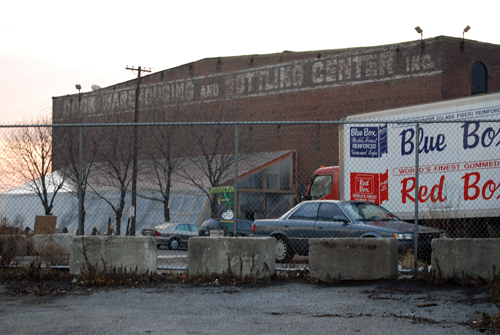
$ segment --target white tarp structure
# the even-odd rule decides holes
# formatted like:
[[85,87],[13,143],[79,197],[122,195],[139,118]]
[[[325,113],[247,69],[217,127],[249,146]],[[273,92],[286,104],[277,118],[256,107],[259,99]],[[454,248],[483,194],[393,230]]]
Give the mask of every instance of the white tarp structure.
[[[181,222],[199,224],[210,216],[210,207],[207,202],[207,197],[204,192],[189,182],[181,174],[177,174],[172,177],[172,189],[169,203],[171,222]],[[37,195],[25,184],[0,195],[0,215],[16,226],[28,227],[33,230],[35,216],[44,214],[43,208]],[[108,223],[111,222],[111,227],[115,230],[115,215],[111,207],[102,197],[116,204],[119,200],[118,191],[108,186],[97,186],[100,197],[88,187],[85,199],[85,230],[88,234],[95,227],[102,235],[107,231]],[[143,160],[142,164],[143,170],[138,179],[138,185],[136,234],[140,234],[141,229],[153,227],[164,222],[163,211],[163,203],[147,199],[143,196],[151,196],[157,192],[158,187],[146,166],[151,163]],[[241,155],[239,159],[238,170],[240,181],[279,162],[285,160],[289,173],[293,174],[293,159],[287,159],[295,152],[289,151],[269,152],[246,155]],[[78,214],[78,197],[66,185],[56,196],[54,204],[53,213],[57,218],[57,231],[67,228],[70,233],[75,233],[77,228]],[[190,176],[209,190],[211,186],[206,178],[191,160],[187,160],[182,173]],[[131,214],[131,197],[128,191],[121,226],[121,235],[126,233],[127,221]],[[235,173],[235,165],[226,170],[223,184],[234,183]],[[294,176],[290,175],[286,178],[293,180]]]

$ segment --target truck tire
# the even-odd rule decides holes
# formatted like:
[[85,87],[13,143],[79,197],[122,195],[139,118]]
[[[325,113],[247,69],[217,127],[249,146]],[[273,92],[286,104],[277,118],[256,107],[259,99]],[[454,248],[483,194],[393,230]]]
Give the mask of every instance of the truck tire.
[[289,244],[284,237],[280,236],[276,236],[276,262],[279,263],[285,263],[290,262],[293,257],[293,254],[289,246]]

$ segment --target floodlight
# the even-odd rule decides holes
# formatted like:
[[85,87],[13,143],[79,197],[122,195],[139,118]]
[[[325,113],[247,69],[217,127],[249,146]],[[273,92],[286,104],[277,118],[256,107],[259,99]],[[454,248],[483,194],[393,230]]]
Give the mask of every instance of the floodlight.
[[465,33],[469,31],[472,28],[468,25],[464,28],[463,33],[463,37],[461,42],[460,44],[462,45],[460,46],[463,53],[464,50],[465,40]]

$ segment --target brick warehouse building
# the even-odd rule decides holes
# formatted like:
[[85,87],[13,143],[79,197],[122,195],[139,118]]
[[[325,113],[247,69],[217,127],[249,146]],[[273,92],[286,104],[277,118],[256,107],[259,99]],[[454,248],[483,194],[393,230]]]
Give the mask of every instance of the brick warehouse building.
[[[153,121],[147,112],[159,104],[168,111],[163,121],[214,121],[213,110],[230,103],[232,112],[219,119],[231,121],[295,121],[338,120],[343,116],[437,101],[480,93],[500,91],[500,45],[442,36],[428,39],[380,46],[330,50],[296,52],[286,51],[274,54],[208,58],[144,76],[141,81],[140,106],[141,114],[139,122]],[[283,127],[281,131],[274,126],[273,132],[281,132],[278,137],[271,137],[268,130],[256,131],[260,151],[296,150],[298,162],[298,183],[306,183],[313,170],[322,165],[338,165],[337,127]],[[135,79],[90,92],[53,98],[53,123],[71,123],[76,119],[88,122],[111,122],[107,116],[119,114],[119,122],[133,122],[134,116],[135,90],[137,83]],[[185,108],[172,120],[168,110]]]

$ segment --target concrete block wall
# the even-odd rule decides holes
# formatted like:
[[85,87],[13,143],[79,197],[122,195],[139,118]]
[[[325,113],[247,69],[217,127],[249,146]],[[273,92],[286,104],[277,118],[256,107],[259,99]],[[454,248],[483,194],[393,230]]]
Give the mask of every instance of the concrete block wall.
[[452,238],[448,239],[432,239],[432,249],[431,270],[434,277],[442,279],[458,279],[467,278],[476,279],[474,278],[489,279],[493,274],[494,267],[497,274],[500,274],[500,239],[496,238],[466,239],[457,239]]
[[35,254],[43,254],[49,252],[61,253],[69,256],[71,243],[72,241],[73,235],[67,234],[38,234],[34,235],[30,238],[31,248],[31,252]]
[[70,258],[70,273],[76,275],[81,274],[82,267],[86,263],[86,259],[92,264],[97,265],[99,269],[103,269],[105,265],[108,269],[112,267],[125,268],[129,271],[133,271],[137,269],[138,273],[151,273],[157,271],[157,248],[156,241],[151,237],[119,236],[74,236],[71,241]]
[[392,278],[397,277],[398,273],[398,249],[397,240],[392,238],[341,238],[337,239],[309,239],[309,273],[311,278],[323,280],[372,280]]
[[264,278],[272,276],[275,270],[276,243],[274,238],[270,237],[259,238],[247,237],[194,237],[189,239],[188,258],[188,273],[191,275],[218,274],[228,273],[242,278],[248,276],[259,278]]

